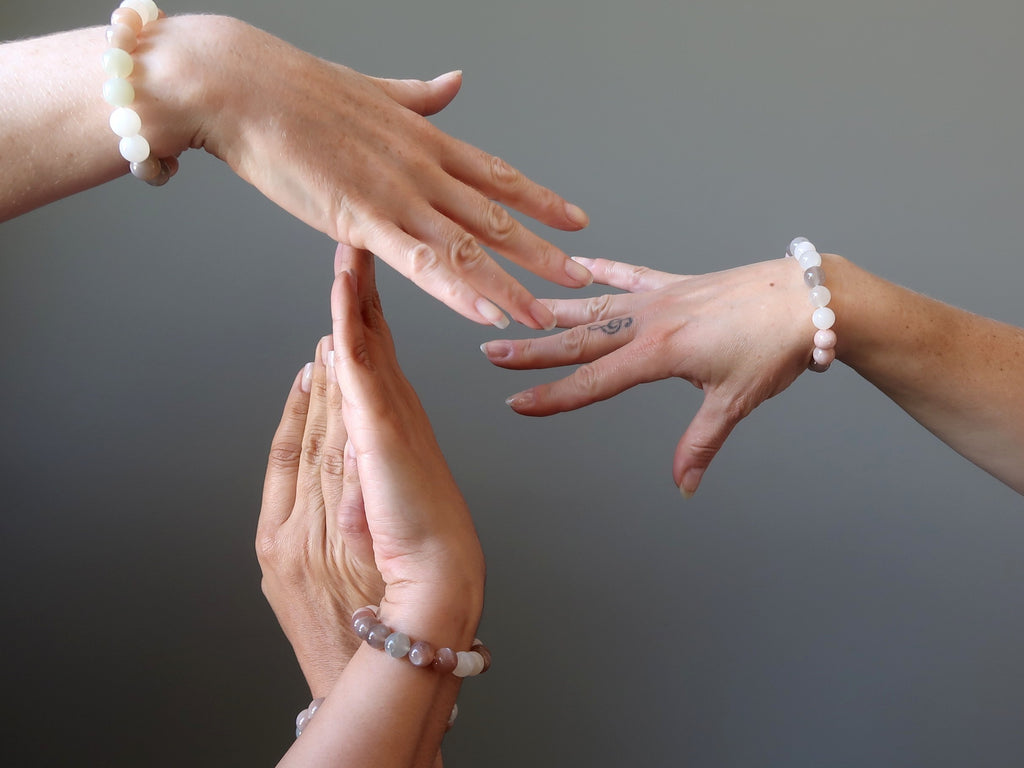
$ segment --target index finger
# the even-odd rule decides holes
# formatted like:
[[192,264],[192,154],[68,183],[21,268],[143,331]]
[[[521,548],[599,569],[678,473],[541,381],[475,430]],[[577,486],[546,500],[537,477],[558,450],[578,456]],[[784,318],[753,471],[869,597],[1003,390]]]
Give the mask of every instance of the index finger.
[[309,402],[308,385],[313,363],[309,363],[296,376],[288,395],[281,420],[272,440],[265,479],[262,503],[257,530],[276,530],[288,519],[294,505],[304,431]]

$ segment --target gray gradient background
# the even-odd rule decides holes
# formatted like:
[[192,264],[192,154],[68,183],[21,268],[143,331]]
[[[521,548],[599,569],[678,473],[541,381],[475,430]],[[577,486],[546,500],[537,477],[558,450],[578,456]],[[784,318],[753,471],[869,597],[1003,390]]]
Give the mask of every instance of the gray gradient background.
[[[949,450],[841,364],[824,376],[807,375],[740,425],[691,502],[680,500],[669,474],[675,444],[701,394],[676,380],[647,386],[578,412],[537,421],[515,416],[502,398],[550,375],[492,369],[476,346],[501,334],[470,324],[383,268],[380,285],[405,370],[419,391],[476,518],[490,568],[482,635],[495,650],[495,669],[462,689],[460,720],[446,747],[450,765],[779,766],[1011,766],[1024,760],[1024,611],[1024,520],[1022,499]],[[332,244],[280,211],[209,156],[191,152],[171,185],[156,191],[124,179],[0,226],[0,467],[2,765],[182,766],[271,765],[290,742],[290,720],[309,700],[289,649],[262,597],[252,543],[267,446],[291,379],[327,328]],[[176,0],[170,11],[209,10],[237,15],[309,50],[373,74],[426,77],[464,67],[465,90],[435,122],[455,135],[501,155],[586,208],[594,223],[585,233],[550,235],[571,253],[618,258],[683,272],[716,270],[775,256],[798,233],[895,281],[1006,321],[1024,325],[1020,247],[1024,193],[1023,7],[1018,1],[696,2],[381,0],[360,4]],[[38,0],[0,6],[0,33],[6,38],[99,23],[111,10],[105,3]],[[541,295],[570,293],[527,277]]]

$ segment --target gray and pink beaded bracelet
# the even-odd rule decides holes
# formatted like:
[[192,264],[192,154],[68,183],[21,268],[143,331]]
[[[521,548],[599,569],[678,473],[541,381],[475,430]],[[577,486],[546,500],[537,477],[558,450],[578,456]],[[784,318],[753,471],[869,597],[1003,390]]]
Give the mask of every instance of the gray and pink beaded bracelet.
[[835,312],[827,306],[831,300],[831,292],[823,285],[825,280],[821,257],[813,244],[805,237],[797,237],[790,242],[786,256],[794,258],[804,271],[803,276],[805,284],[809,289],[810,302],[814,308],[811,319],[817,330],[813,338],[814,347],[808,369],[820,373],[826,372],[836,356],[835,348],[838,339],[832,328],[836,320]]

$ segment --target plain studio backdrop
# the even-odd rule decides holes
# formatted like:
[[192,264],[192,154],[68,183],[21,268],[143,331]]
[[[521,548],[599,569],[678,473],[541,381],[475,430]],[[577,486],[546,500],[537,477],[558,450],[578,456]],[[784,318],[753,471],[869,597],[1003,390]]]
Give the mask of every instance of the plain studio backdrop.
[[[669,473],[675,443],[700,403],[700,393],[679,380],[648,385],[574,413],[542,419],[519,418],[502,403],[507,394],[559,374],[496,370],[476,349],[484,340],[528,334],[474,326],[382,266],[379,283],[405,371],[417,388],[476,519],[490,569],[482,636],[494,651],[494,669],[462,687],[459,723],[445,740],[451,766],[1011,766],[1024,760],[1024,610],[1024,506],[1020,497],[953,453],[842,364],[823,376],[807,374],[739,425],[692,500],[681,500]],[[263,596],[252,544],[268,445],[290,383],[328,327],[333,244],[273,206],[211,156],[189,151],[176,178],[159,190],[126,178],[0,225],[0,392],[3,741],[2,766],[270,766],[291,743],[293,718],[310,696]],[[168,11],[234,14],[320,56],[378,75],[428,78],[464,68],[464,90],[435,124],[508,160],[587,209],[593,222],[584,233],[545,233],[572,254],[623,259],[682,273],[713,271],[778,256],[798,233],[894,281],[1009,323],[1023,324],[1024,98],[1024,6],[1020,2],[826,1],[376,0],[364,3],[175,0]],[[112,8],[103,2],[38,1],[0,6],[0,32],[7,39],[103,23]],[[512,267],[538,295],[570,295]]]

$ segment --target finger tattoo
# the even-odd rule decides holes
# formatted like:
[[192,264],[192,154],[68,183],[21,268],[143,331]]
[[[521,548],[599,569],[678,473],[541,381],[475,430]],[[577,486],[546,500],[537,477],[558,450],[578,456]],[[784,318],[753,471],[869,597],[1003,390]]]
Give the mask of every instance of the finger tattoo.
[[623,330],[632,326],[634,322],[634,318],[632,316],[623,318],[615,318],[603,324],[590,325],[587,330],[594,331],[599,330],[608,335],[614,335]]

